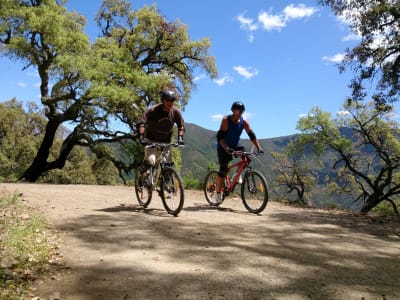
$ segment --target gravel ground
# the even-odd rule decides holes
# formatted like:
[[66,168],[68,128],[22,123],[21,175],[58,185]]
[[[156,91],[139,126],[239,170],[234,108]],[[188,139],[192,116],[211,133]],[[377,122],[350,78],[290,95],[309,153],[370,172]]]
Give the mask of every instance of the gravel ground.
[[34,293],[36,299],[272,299],[400,299],[400,223],[398,219],[390,220],[334,211],[295,208],[270,201],[265,211],[260,215],[249,214],[239,199],[230,197],[219,208],[209,207],[201,191],[185,191],[185,207],[178,217],[169,216],[162,206],[160,198],[155,194],[147,210],[138,206],[131,187],[113,186],[22,184],[0,184],[1,188],[22,194],[25,201],[46,217],[59,233],[62,241],[60,247],[62,266],[55,265],[52,274],[36,282]]

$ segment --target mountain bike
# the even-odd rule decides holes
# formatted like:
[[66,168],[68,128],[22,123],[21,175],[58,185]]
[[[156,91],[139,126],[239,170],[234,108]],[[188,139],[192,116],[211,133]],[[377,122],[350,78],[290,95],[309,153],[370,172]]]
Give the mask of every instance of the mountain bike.
[[[255,214],[260,213],[265,209],[268,202],[268,188],[266,180],[261,172],[253,169],[251,165],[251,157],[258,155],[260,153],[241,151],[233,151],[232,154],[236,157],[241,157],[239,161],[228,166],[228,172],[224,179],[223,191],[221,191],[222,199],[221,203],[216,202],[216,183],[218,171],[214,170],[209,171],[205,179],[203,187],[205,197],[209,204],[213,206],[218,206],[222,203],[226,196],[232,194],[236,186],[240,183],[241,187],[240,192],[242,201],[246,209],[250,212]],[[235,171],[231,179],[228,175],[234,171]]]
[[173,167],[172,163],[168,162],[168,158],[172,147],[180,147],[178,143],[171,144],[159,143],[152,143],[144,147],[157,148],[157,152],[155,164],[145,170],[139,171],[137,172],[134,183],[136,196],[139,204],[145,208],[149,205],[152,199],[153,191],[157,191],[162,200],[163,205],[167,212],[172,215],[177,216],[183,208],[184,200],[184,190],[182,180],[180,175]]

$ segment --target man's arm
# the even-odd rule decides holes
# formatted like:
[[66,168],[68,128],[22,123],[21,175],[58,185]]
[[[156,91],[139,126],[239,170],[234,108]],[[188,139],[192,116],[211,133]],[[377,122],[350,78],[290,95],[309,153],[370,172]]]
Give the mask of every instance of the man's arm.
[[227,117],[224,117],[221,122],[220,128],[218,132],[217,133],[217,142],[224,148],[227,153],[228,151],[228,147],[225,141],[224,137],[227,131],[228,131],[228,127],[229,125]]
[[243,120],[245,130],[250,139],[254,145],[258,150],[259,152],[263,153],[264,151],[261,147],[257,138],[254,132],[251,128],[249,123],[245,120]]

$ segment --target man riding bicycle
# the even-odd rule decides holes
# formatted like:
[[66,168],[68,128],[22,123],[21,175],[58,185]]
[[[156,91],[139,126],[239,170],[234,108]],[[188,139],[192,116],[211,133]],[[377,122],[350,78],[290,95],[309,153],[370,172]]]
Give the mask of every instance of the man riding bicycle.
[[[145,146],[150,142],[163,143],[170,143],[172,137],[174,124],[176,124],[178,128],[178,144],[184,145],[183,135],[184,133],[184,120],[180,110],[174,106],[174,103],[177,99],[177,95],[175,90],[168,89],[161,91],[161,103],[155,105],[145,111],[140,121],[139,130],[140,143]],[[144,163],[142,167],[142,170],[154,165],[156,160],[157,152],[156,148],[145,147],[144,153]],[[172,154],[171,151],[167,161],[172,162]]]
[[259,143],[254,132],[253,132],[248,121],[244,119],[242,115],[245,110],[245,105],[239,101],[235,101],[231,107],[232,115],[224,116],[221,123],[219,131],[217,133],[217,150],[219,165],[219,170],[216,182],[216,188],[217,192],[216,197],[216,202],[221,204],[223,197],[222,199],[221,191],[223,186],[223,182],[228,170],[228,164],[233,158],[232,154],[233,150],[240,151],[246,151],[243,146],[239,145],[240,137],[244,129],[252,142],[261,154],[264,152]]

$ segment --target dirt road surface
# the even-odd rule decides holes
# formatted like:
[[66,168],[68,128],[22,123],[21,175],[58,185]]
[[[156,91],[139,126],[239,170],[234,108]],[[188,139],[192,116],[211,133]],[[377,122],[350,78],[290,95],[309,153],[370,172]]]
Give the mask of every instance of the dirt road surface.
[[260,216],[248,213],[238,198],[227,198],[220,208],[209,207],[201,191],[185,191],[185,207],[178,217],[169,216],[162,206],[160,198],[156,194],[147,210],[138,206],[131,187],[111,186],[21,184],[0,184],[1,188],[23,194],[23,199],[48,219],[55,226],[61,237],[61,252],[65,267],[46,279],[38,281],[35,293],[36,299],[69,299],[73,300],[90,299],[320,299],[400,299],[400,223],[346,213],[290,207],[270,201],[265,211]]

